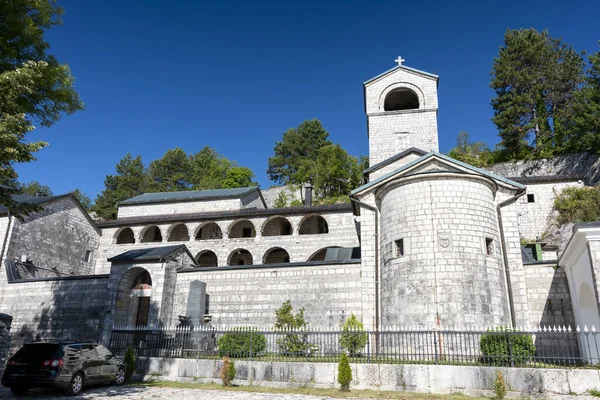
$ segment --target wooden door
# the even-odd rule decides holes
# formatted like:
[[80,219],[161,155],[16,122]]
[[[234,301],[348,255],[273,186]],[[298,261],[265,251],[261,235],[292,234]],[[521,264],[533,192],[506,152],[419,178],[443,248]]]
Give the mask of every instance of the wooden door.
[[136,326],[146,326],[148,323],[148,318],[150,302],[150,297],[141,297],[137,299],[139,300],[136,321]]

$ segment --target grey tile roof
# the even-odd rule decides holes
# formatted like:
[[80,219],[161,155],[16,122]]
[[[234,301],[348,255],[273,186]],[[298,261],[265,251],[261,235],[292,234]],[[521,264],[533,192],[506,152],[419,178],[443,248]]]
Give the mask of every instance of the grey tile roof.
[[130,261],[160,261],[183,251],[187,252],[193,260],[193,257],[185,245],[173,245],[171,246],[165,246],[149,248],[146,248],[131,250],[125,252],[108,259],[109,262]]
[[146,193],[120,202],[119,205],[132,205],[137,204],[162,203],[201,200],[211,200],[233,198],[240,198],[247,194],[259,189],[257,185],[252,187],[207,190],[195,191],[188,191],[166,192]]
[[[71,195],[72,194],[66,194],[53,196],[41,197],[34,196],[23,194],[13,195],[13,200],[20,203],[25,203],[39,205],[45,204],[45,203]],[[8,213],[8,208],[0,204],[0,215]]]
[[586,178],[582,175],[544,175],[542,176],[528,176],[510,177],[506,178],[516,182],[524,184],[533,183],[540,183],[561,182],[565,182],[583,180]]

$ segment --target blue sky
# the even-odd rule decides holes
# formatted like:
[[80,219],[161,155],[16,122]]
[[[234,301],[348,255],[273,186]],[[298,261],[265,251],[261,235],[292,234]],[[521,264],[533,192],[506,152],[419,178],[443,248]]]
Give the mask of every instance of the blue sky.
[[62,62],[69,64],[76,79],[76,88],[85,102],[86,110],[64,118],[52,128],[39,128],[27,138],[51,143],[38,154],[38,161],[17,166],[21,181],[37,180],[51,187],[56,194],[79,188],[93,199],[104,188],[104,179],[126,153],[140,154],[146,163],[161,156],[168,149],[178,146],[191,153],[207,145],[240,164],[251,167],[263,189],[272,185],[265,172],[275,144],[286,130],[309,118],[321,119],[333,142],[338,142],[353,155],[368,155],[368,146],[361,83],[396,65],[393,60],[400,54],[406,60],[405,65],[440,75],[438,122],[441,152],[449,151],[461,129],[470,132],[473,140],[484,140],[492,145],[497,142],[497,130],[490,120],[493,114],[490,104],[489,73],[507,28],[533,27],[561,37],[578,50],[598,51],[600,5],[594,1],[429,1],[425,2],[393,1],[196,1],[188,0],[104,1],[58,0],[65,10],[63,24],[46,33],[52,52]]

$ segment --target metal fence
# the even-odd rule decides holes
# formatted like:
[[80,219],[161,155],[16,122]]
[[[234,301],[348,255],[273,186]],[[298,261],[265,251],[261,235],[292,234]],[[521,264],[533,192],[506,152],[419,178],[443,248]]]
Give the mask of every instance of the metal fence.
[[346,331],[325,329],[295,330],[284,331],[280,330],[255,328],[175,327],[140,328],[128,327],[113,327],[110,343],[111,349],[118,355],[123,356],[128,348],[134,349],[136,356],[208,359],[215,359],[227,355],[233,358],[260,361],[337,362],[342,353],[347,353],[351,362],[370,363],[476,365],[523,367],[590,367],[600,362],[599,337],[595,330],[558,327],[527,330],[504,330],[500,329],[472,330],[457,330],[383,329],[379,331]]

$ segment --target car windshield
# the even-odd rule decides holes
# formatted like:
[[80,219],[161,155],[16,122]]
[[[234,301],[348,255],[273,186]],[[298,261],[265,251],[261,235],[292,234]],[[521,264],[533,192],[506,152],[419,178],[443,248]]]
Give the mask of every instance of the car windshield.
[[64,353],[60,345],[45,343],[37,343],[33,344],[29,344],[25,345],[17,352],[13,358],[16,362],[39,361],[58,359],[63,357]]

